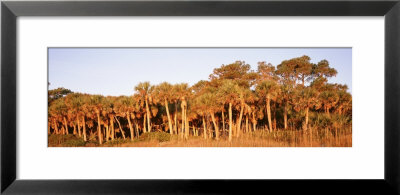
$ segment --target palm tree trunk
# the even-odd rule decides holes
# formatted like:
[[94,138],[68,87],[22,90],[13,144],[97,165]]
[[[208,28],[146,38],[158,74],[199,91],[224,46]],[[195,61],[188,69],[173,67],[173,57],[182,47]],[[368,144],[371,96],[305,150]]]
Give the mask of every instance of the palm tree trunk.
[[119,128],[124,140],[126,139],[126,137],[120,123],[118,119],[115,117],[116,120],[119,126]]
[[178,129],[177,131],[178,126],[177,119],[177,114],[178,112],[177,105],[175,102],[175,106],[174,121],[174,128],[175,134],[178,134]]
[[286,101],[284,108],[284,128],[286,131],[287,127],[287,121],[288,109],[287,111],[288,108],[287,103]]
[[169,129],[171,136],[173,134],[172,123],[169,111],[168,103],[166,99],[165,101],[165,106],[167,114],[168,121],[169,125]]
[[111,132],[111,140],[114,140],[115,131],[114,124],[114,118],[112,115],[110,118]]
[[184,134],[185,119],[186,118],[185,115],[185,111],[183,106],[181,112],[182,117],[181,132],[181,138],[183,138]]
[[127,118],[129,126],[130,132],[131,141],[135,140],[134,139],[134,133],[132,125],[130,118],[131,118],[130,115],[130,113],[129,112],[125,113],[127,114]]
[[229,142],[233,141],[232,140],[232,103],[229,103]]
[[100,118],[100,114],[101,113],[97,112],[98,126],[98,132],[99,144],[101,145],[103,141],[102,139],[101,126]]
[[267,98],[267,114],[269,129],[270,132],[272,132],[272,128],[271,113],[270,103],[270,99],[268,96]]
[[222,134],[224,134],[225,130],[225,121],[224,110],[222,110]]
[[246,113],[246,133],[250,132],[249,131],[248,120],[248,115]]
[[51,121],[49,121],[48,124],[48,135],[50,135],[51,131],[50,132]]
[[307,105],[306,112],[306,117],[305,121],[306,129],[308,129],[309,113],[309,108]]
[[78,136],[81,137],[82,135],[80,125],[79,117],[77,117],[76,122],[77,120],[78,132]]
[[187,110],[185,106],[185,139],[188,139],[189,135],[189,123],[187,115]]
[[[144,116],[143,119],[143,132],[146,133],[147,133],[146,122],[146,116]],[[147,114],[146,113],[146,115],[147,115]]]
[[205,119],[203,114],[202,121],[203,119],[203,124],[204,132],[203,130],[204,138],[205,139],[207,139],[207,131]]
[[212,112],[210,112],[214,126],[215,132],[216,140],[219,140],[219,129],[215,119],[214,113]]
[[237,125],[238,125],[237,128],[237,132],[236,136],[239,137],[241,132],[241,123],[243,115],[244,105],[244,103],[241,104],[241,109],[238,122]]
[[64,120],[65,132],[68,136],[68,133],[69,135],[68,128],[67,122],[65,117],[62,119]]
[[57,123],[55,119],[53,120],[54,122],[55,130],[55,134],[59,134],[59,131]]
[[147,96],[145,100],[146,106],[147,120],[148,132],[151,132],[150,121],[150,113],[148,103]]
[[253,118],[252,116],[253,131],[256,131],[256,122],[257,122],[255,118],[255,112],[253,112],[252,114]]
[[73,135],[76,135],[77,134],[76,129],[76,127],[73,123]]
[[109,140],[110,134],[110,130],[109,125],[105,125],[106,131],[105,135],[106,133],[106,137],[105,141],[107,142]]
[[84,141],[87,141],[86,129],[85,116],[82,116],[82,118],[83,124],[82,122],[83,129],[83,133],[82,131],[83,135]]
[[137,120],[135,123],[136,131],[136,135],[138,139],[139,137],[139,130]]

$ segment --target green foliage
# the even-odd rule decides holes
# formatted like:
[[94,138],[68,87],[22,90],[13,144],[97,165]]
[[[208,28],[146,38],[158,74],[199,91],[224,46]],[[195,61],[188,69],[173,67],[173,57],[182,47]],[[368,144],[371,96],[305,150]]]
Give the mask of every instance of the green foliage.
[[139,139],[141,141],[151,141],[155,140],[159,142],[166,142],[171,140],[171,135],[169,133],[163,132],[149,132],[142,134]]

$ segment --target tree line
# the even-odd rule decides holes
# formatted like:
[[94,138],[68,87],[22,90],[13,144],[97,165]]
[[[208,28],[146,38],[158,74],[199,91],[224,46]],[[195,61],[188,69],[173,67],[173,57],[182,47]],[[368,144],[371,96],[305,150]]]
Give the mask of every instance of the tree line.
[[110,96],[94,95],[75,92],[64,88],[49,90],[48,95],[48,134],[73,134],[81,137],[84,141],[95,140],[100,144],[116,139],[128,139],[133,140],[145,133],[159,131],[166,132],[172,135],[176,135],[182,140],[187,140],[191,136],[200,136],[206,139],[226,139],[230,141],[243,134],[258,131],[302,131],[312,133],[313,129],[322,129],[336,132],[342,128],[351,128],[352,106],[352,97],[346,85],[328,82],[329,78],[337,75],[337,71],[329,65],[328,60],[322,60],[317,63],[311,63],[311,58],[305,55],[300,57],[285,60],[276,66],[266,62],[259,62],[256,70],[252,70],[249,64],[239,61],[215,68],[207,80],[201,80],[191,86],[186,83],[172,84],[165,82],[155,85],[145,82],[138,83],[133,89],[133,96]]

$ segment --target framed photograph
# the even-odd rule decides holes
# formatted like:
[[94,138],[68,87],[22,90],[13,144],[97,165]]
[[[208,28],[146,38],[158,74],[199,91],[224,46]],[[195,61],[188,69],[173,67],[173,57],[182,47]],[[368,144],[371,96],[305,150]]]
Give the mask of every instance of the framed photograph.
[[365,193],[400,194],[399,175],[399,138],[397,117],[399,110],[399,40],[400,6],[398,0],[380,1],[266,1],[2,1],[1,9],[1,192],[7,194],[123,194],[166,193],[211,194],[275,193],[342,194]]

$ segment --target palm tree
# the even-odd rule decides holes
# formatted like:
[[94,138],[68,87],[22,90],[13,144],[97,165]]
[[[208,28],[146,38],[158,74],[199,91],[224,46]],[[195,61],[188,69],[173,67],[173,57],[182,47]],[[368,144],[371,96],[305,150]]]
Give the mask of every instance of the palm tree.
[[102,105],[104,100],[104,97],[100,95],[91,95],[90,98],[89,107],[92,112],[97,116],[97,127],[98,127],[97,131],[99,144],[101,145],[103,142],[102,134],[101,129],[101,120],[100,115],[102,111],[103,107]]
[[134,88],[135,90],[144,100],[146,108],[147,126],[147,131],[151,131],[150,121],[150,117],[149,102],[148,104],[149,99],[149,95],[151,91],[151,86],[150,82],[141,82]]
[[158,99],[164,104],[166,111],[168,121],[168,125],[170,134],[173,134],[172,122],[169,109],[169,101],[171,101],[172,100],[171,93],[173,86],[170,84],[166,82],[164,82],[154,87],[154,96],[157,100]]
[[229,122],[229,140],[231,143],[232,139],[232,126],[233,128],[232,119],[232,107],[238,100],[240,95],[239,90],[240,92],[240,89],[237,83],[236,83],[232,80],[223,80],[222,85],[218,90],[217,94],[217,98],[223,105],[228,104]]
[[179,84],[175,84],[174,87],[175,94],[179,97],[176,98],[179,98],[181,105],[181,115],[182,119],[181,132],[181,136],[183,139],[183,135],[187,140],[189,133],[189,129],[187,129],[187,120],[186,122],[187,114],[187,98],[191,95],[189,87],[187,83],[181,83]]
[[258,95],[262,98],[266,100],[267,114],[269,129],[269,131],[272,131],[271,110],[270,105],[271,100],[275,101],[277,97],[280,90],[280,88],[276,82],[272,80],[264,80],[256,86],[256,91]]

